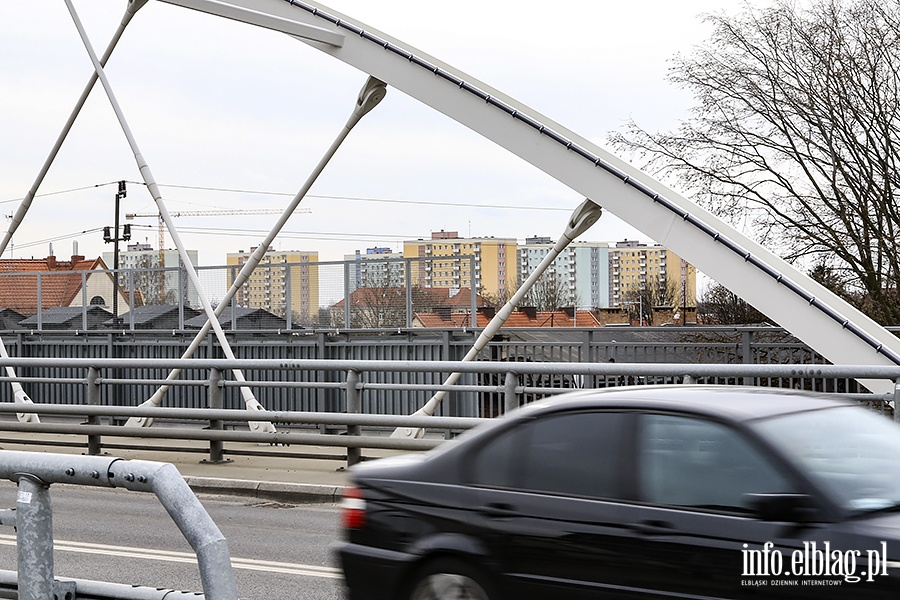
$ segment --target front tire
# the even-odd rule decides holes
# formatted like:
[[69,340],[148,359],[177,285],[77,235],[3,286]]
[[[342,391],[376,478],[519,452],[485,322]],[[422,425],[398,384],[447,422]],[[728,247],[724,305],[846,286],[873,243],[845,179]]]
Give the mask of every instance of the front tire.
[[497,600],[498,598],[488,578],[475,567],[457,559],[449,558],[441,558],[428,563],[420,570],[416,574],[409,589],[408,600]]

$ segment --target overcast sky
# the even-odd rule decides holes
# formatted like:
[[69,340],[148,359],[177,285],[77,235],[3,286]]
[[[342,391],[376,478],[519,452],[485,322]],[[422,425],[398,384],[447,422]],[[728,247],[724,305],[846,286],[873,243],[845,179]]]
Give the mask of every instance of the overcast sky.
[[[150,0],[131,24],[106,70],[126,116],[171,211],[283,207],[290,200],[345,122],[366,75],[286,36]],[[553,1],[492,0],[441,2],[415,0],[332,0],[325,4],[410,44],[482,80],[597,143],[631,117],[648,129],[669,129],[686,116],[692,99],[664,81],[670,58],[707,38],[709,31],[698,15],[708,10],[738,11],[740,4],[713,0]],[[321,260],[338,260],[345,254],[377,245],[402,250],[402,240],[425,237],[444,228],[467,236],[559,236],[569,212],[583,199],[575,192],[464,127],[390,88],[386,99],[358,125],[302,205],[312,212],[294,216],[275,244],[279,250],[317,250]],[[0,13],[0,213],[9,215],[30,187],[92,69],[63,1],[1,0]],[[77,239],[80,254],[95,256],[113,247],[103,244],[99,228],[113,224],[115,186],[110,181],[140,181],[130,150],[102,89],[98,85],[41,188],[39,196],[3,257],[45,257],[52,239],[56,256],[67,257]],[[227,252],[249,249],[265,236],[276,215],[176,219],[187,247],[199,251],[201,265],[223,264]],[[124,0],[75,0],[96,50],[101,53],[121,16]],[[608,214],[582,238],[588,241],[652,240]],[[144,187],[130,184],[120,212],[125,213],[156,213],[153,201]],[[149,218],[134,220],[134,240],[156,244],[156,221]]]

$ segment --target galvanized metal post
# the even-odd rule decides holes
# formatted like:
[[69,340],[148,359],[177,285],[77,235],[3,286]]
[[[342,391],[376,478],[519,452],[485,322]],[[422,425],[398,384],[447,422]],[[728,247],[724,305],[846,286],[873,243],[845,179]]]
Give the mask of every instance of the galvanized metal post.
[[[360,379],[358,371],[352,369],[347,371],[346,386],[346,401],[348,414],[360,414],[362,410],[361,394],[358,386]],[[349,467],[360,462],[361,458],[361,448],[348,448],[347,449],[347,463]],[[356,425],[351,425],[347,427],[347,434],[353,436],[359,436],[361,432],[360,426]]]
[[226,540],[177,469],[171,464],[137,460],[9,451],[0,451],[0,478],[17,481],[19,486],[16,510],[17,542],[19,550],[19,598],[25,600],[46,600],[76,597],[74,587],[64,582],[54,582],[52,526],[48,486],[52,483],[106,487],[120,487],[134,491],[154,493],[196,554],[205,598],[219,600],[237,600],[238,594]]
[[412,328],[413,320],[413,310],[414,312],[412,293],[412,282],[411,259],[406,257],[405,262],[405,280],[406,328]]
[[[187,283],[185,279],[185,272],[183,263],[179,256],[177,275],[177,281],[178,297],[177,304],[179,307],[179,311],[182,316],[184,313],[184,308],[187,297]],[[162,280],[165,281],[165,274]],[[165,268],[164,264],[160,267]]]
[[[224,408],[222,380],[222,370],[215,368],[211,368],[209,373],[208,382],[208,389],[209,407],[213,410],[219,410]],[[220,440],[210,440],[209,458],[203,461],[205,463],[223,463],[232,462],[231,460],[224,457],[224,442]],[[208,428],[212,431],[223,431],[223,421],[216,419],[210,419]]]
[[54,575],[52,524],[52,510],[50,505],[49,486],[32,474],[18,474],[18,491],[16,507],[17,547],[18,559],[18,599],[23,600],[46,600],[53,599]]
[[688,374],[685,374],[683,378],[683,384],[689,384],[687,385],[693,384],[695,383],[695,379],[692,375]]
[[[322,359],[328,358],[327,346],[325,333],[320,331],[316,335],[316,351],[315,358]],[[326,389],[321,386],[317,386],[314,391],[315,410],[319,412],[326,412]],[[314,376],[316,381],[322,382],[327,381],[326,371],[322,370],[316,370]],[[321,424],[319,427],[321,433],[326,433],[327,429],[327,424]]]
[[[90,367],[86,378],[87,392],[87,404],[93,406],[99,406],[101,402],[101,392],[99,382],[99,370],[94,367]],[[101,437],[98,435],[88,435],[88,455],[99,455],[101,452]],[[100,425],[100,420],[99,416],[92,415],[87,417],[87,425]]]
[[344,327],[347,329],[351,328],[352,321],[351,318],[351,302],[350,279],[350,271],[349,262],[345,262],[344,267]]
[[134,321],[135,315],[134,311],[135,307],[135,284],[134,277],[135,273],[133,267],[128,270],[128,286],[129,290],[128,303],[128,311],[129,319],[128,328],[130,331],[134,331]]
[[469,283],[470,287],[471,309],[471,326],[473,329],[477,328],[477,298],[475,274],[476,268],[476,259],[474,255],[469,257],[470,275],[470,279]]
[[283,284],[285,292],[285,310],[286,328],[289,330],[293,328],[293,310],[292,279],[291,275],[292,271],[292,264],[286,263],[283,267]]
[[504,398],[504,412],[507,413],[520,406],[519,399],[516,392],[518,384],[518,376],[515,372],[509,371],[505,375]]
[[[82,306],[81,314],[82,320],[82,328],[87,331],[88,328],[87,309],[88,305],[87,294],[87,271],[83,270],[81,273]],[[113,299],[115,303],[117,289],[115,286],[115,277],[114,280],[114,294]],[[117,317],[115,309],[113,312],[113,318]]]
[[896,378],[894,386],[893,411],[893,420],[896,422],[900,422],[900,378]]
[[[745,330],[741,332],[742,350],[742,360],[743,364],[752,364],[752,330]],[[753,385],[754,383],[752,377],[743,377],[743,385]]]
[[43,305],[42,280],[42,274],[38,272],[36,277],[37,313],[37,330],[41,331],[43,326],[42,315],[43,311],[42,309]]

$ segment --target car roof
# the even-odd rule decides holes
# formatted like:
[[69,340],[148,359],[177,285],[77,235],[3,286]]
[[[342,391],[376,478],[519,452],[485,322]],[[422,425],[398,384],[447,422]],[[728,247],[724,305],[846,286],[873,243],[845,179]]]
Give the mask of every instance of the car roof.
[[567,410],[580,410],[592,408],[613,408],[687,412],[738,421],[746,421],[779,415],[853,405],[850,401],[823,394],[785,389],[738,386],[691,385],[648,385],[578,391],[564,394],[536,402],[516,412],[522,416]]

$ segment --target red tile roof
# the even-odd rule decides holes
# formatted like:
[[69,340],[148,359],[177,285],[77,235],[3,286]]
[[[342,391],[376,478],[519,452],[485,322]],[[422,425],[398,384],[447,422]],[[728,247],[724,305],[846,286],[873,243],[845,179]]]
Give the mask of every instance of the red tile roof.
[[27,315],[36,314],[38,310],[38,279],[40,274],[41,310],[52,307],[66,307],[71,305],[77,294],[81,292],[83,271],[103,270],[107,268],[101,258],[87,259],[83,256],[74,255],[67,261],[59,261],[53,256],[42,259],[0,259],[0,308],[10,308]]
[[[414,313],[414,326],[428,328],[462,328],[471,326],[471,319],[469,313],[454,313],[444,316],[437,313]],[[478,328],[484,328],[490,320],[483,312],[479,311],[476,315]]]

